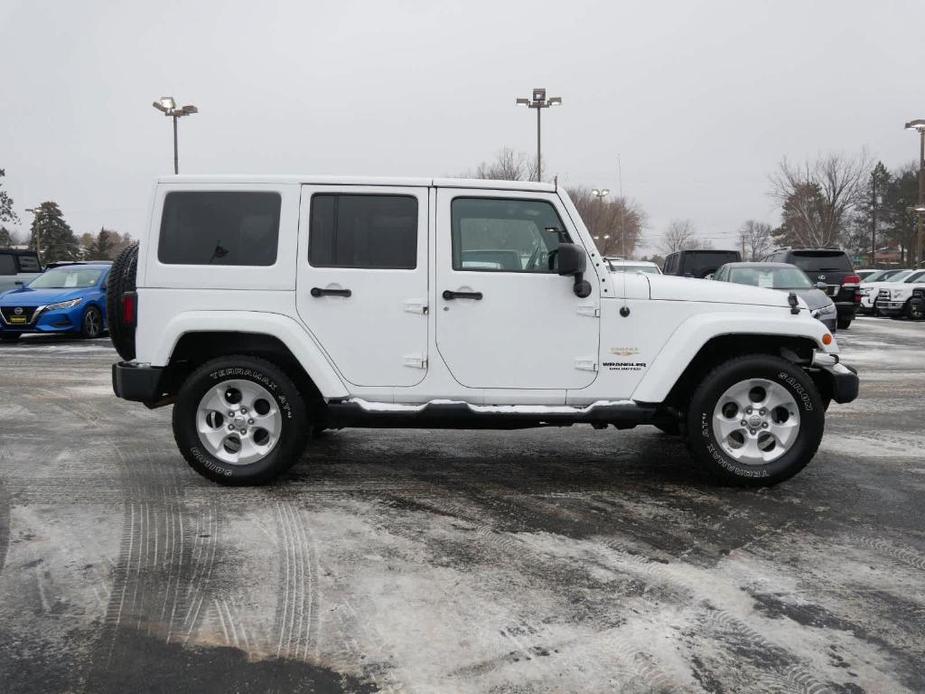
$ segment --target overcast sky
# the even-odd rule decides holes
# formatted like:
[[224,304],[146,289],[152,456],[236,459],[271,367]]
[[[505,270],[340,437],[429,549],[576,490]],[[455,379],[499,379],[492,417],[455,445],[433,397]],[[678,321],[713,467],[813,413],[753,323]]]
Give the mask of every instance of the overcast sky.
[[155,2],[0,0],[0,168],[6,168],[5,184],[26,224],[32,219],[23,208],[56,199],[77,234],[107,226],[137,236],[143,232],[153,177],[172,172],[171,125],[150,103],[164,94],[199,107],[200,113],[180,121],[181,173],[306,173],[396,175],[457,175],[490,158],[504,145],[533,154],[536,120],[513,100],[540,85],[563,98],[564,106],[544,113],[544,166],[565,184],[618,188],[617,159],[622,158],[623,190],[648,213],[647,244],[654,247],[671,218],[689,218],[717,246],[728,245],[739,225],[749,217],[776,224],[779,212],[768,194],[768,176],[783,155],[798,161],[828,151],[856,152],[863,147],[890,167],[915,160],[918,144],[902,123],[925,115],[924,46],[925,2],[854,1],[570,2],[445,1],[413,2],[159,0]]

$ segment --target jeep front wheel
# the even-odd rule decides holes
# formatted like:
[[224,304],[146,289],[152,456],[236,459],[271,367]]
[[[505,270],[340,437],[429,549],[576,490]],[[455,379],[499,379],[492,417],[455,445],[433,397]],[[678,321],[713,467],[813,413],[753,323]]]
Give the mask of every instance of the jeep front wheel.
[[710,371],[694,392],[688,412],[688,442],[694,458],[708,473],[724,482],[745,486],[769,486],[790,478],[808,464],[818,448],[824,430],[824,403],[812,379],[799,367],[781,358],[768,355],[753,355],[734,359]]
[[173,413],[173,428],[177,445],[191,467],[206,478],[224,485],[247,485],[267,482],[282,473],[297,461],[305,446],[308,427],[304,403],[295,384],[281,369],[262,359],[244,355],[218,358],[208,362],[193,372],[180,389]]

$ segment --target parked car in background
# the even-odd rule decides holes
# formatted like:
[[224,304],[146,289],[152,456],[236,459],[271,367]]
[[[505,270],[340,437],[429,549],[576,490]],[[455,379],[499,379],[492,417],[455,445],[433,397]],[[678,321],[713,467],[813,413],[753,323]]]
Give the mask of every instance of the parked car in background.
[[33,251],[14,249],[0,249],[0,294],[30,282],[41,274],[42,270],[37,254]]
[[837,328],[846,330],[854,318],[861,298],[859,290],[861,279],[854,271],[850,258],[845,251],[837,249],[796,249],[788,248],[775,251],[766,258],[766,261],[793,264],[802,270],[814,284],[825,283],[825,290],[835,303],[837,311]]
[[663,266],[663,274],[699,278],[704,278],[714,273],[723,264],[734,262],[738,262],[742,260],[740,252],[735,250],[682,250],[669,254],[665,259]]
[[656,263],[648,261],[631,260],[627,260],[620,258],[608,258],[604,258],[607,261],[612,272],[641,272],[649,274],[662,274],[661,270]]
[[876,269],[856,269],[855,273],[861,278],[862,282],[870,276],[881,271]]
[[833,333],[837,327],[837,309],[831,297],[819,287],[813,285],[806,274],[794,265],[782,263],[748,262],[724,264],[714,275],[714,280],[792,292],[805,301],[812,315],[819,320]]
[[901,282],[915,271],[911,269],[894,268],[876,273],[860,284],[859,291],[861,298],[858,305],[858,311],[863,314],[876,314],[874,303],[878,296],[879,291],[884,285],[895,282]]
[[84,263],[74,263],[56,267],[48,270],[34,279],[27,285],[5,293],[0,298],[0,340],[7,342],[17,341],[25,333],[42,333],[77,334],[85,338],[95,338],[100,336],[106,327],[106,284],[111,265],[107,260]]
[[912,320],[922,320],[925,316],[925,269],[912,272],[901,281],[894,283],[889,283],[879,288],[874,305],[878,314],[893,317],[900,317],[904,316]]

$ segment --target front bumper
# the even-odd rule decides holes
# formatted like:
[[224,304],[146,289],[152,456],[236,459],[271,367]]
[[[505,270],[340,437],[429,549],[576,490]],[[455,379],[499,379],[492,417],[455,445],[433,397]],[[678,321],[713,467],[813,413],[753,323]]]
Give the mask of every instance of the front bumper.
[[120,398],[152,405],[162,400],[162,394],[161,385],[164,373],[164,368],[130,362],[121,362],[112,365],[112,375],[113,389],[116,396]]
[[841,363],[838,355],[821,352],[815,352],[810,366],[815,370],[813,374],[815,381],[824,395],[837,403],[842,404],[851,402],[857,398],[859,391],[859,380],[856,369]]
[[4,318],[0,311],[0,332],[8,334],[30,334],[79,333],[81,329],[83,314],[89,304],[82,303],[70,309],[62,309],[46,310],[44,306],[26,308],[32,312],[26,323],[12,323],[13,318]]
[[905,301],[895,301],[878,299],[875,305],[878,311],[886,315],[898,315],[902,313],[905,307]]

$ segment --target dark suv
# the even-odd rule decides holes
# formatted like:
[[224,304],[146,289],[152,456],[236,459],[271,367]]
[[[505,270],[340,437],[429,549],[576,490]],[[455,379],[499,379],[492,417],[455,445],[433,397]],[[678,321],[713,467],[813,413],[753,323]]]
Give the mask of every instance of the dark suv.
[[735,250],[682,250],[669,254],[665,259],[663,266],[663,274],[699,278],[704,278],[714,273],[721,266],[728,263],[741,262],[741,254]]
[[837,329],[847,329],[854,318],[861,298],[859,289],[861,278],[855,273],[851,260],[845,251],[834,249],[779,249],[765,259],[772,262],[783,262],[795,265],[805,272],[812,282],[824,290],[837,305]]

